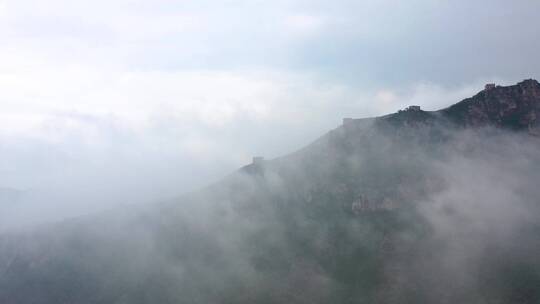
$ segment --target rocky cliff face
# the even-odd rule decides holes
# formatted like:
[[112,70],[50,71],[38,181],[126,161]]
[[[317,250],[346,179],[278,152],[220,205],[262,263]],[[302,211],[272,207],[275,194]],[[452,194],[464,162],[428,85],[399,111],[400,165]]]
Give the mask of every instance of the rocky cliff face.
[[517,130],[530,130],[531,133],[537,134],[538,132],[540,109],[540,83],[534,79],[529,79],[512,86],[503,87],[487,88],[473,97],[465,100],[439,112],[457,123],[473,127],[491,125]]

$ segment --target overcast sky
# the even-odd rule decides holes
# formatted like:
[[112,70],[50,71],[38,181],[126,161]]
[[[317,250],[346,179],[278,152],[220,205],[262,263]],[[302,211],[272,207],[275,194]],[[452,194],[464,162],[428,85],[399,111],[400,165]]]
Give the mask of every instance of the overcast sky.
[[[289,1],[127,0],[0,0],[0,187],[11,187],[35,193],[47,191],[38,213],[57,213],[60,207],[77,213],[94,211],[111,205],[160,199],[192,190],[214,181],[250,161],[253,154],[272,158],[294,151],[338,125],[344,116],[363,117],[393,112],[409,104],[418,104],[430,110],[450,105],[479,91],[485,82],[512,84],[526,78],[540,78],[540,1],[532,0],[377,0]],[[12,209],[13,214],[28,213],[27,209]]]

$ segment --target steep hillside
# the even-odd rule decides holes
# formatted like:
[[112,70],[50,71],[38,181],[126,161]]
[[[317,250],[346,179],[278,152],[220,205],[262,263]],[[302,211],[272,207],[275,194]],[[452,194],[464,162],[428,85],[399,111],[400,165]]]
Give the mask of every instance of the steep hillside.
[[492,88],[443,110],[430,112],[414,108],[378,118],[350,120],[302,150],[283,157],[246,166],[220,182],[175,201],[132,210],[121,210],[70,221],[23,234],[0,237],[0,303],[536,303],[540,302],[540,193],[537,183],[540,177],[540,141],[535,135],[540,106],[540,84],[532,79],[513,86]]

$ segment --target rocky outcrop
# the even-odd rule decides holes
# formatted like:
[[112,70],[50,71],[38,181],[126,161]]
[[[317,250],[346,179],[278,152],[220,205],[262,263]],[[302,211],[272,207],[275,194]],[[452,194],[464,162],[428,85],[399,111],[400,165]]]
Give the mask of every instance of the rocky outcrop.
[[538,134],[538,129],[539,123],[538,118],[540,114],[540,83],[534,79],[529,79],[512,86],[501,86],[491,87],[482,91],[473,97],[464,100],[446,109],[439,111],[441,113],[452,121],[465,126],[471,126],[475,127],[479,126],[490,125],[516,130],[528,130],[532,134]]

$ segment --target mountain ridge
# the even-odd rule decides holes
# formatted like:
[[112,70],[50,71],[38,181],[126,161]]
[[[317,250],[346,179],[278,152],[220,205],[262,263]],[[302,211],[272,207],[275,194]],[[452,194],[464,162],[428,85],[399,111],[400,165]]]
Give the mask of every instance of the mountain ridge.
[[535,130],[538,126],[537,118],[540,111],[540,83],[533,79],[527,79],[515,85],[509,86],[497,86],[493,88],[487,88],[474,96],[466,99],[445,109],[440,111],[446,115],[450,116],[457,122],[463,123],[470,126],[476,126],[488,124],[493,124],[500,127],[505,127],[518,130],[522,129]]
[[[540,83],[534,79],[526,79],[514,85],[504,86],[496,86],[492,88],[486,88],[472,96],[447,107],[438,110],[430,111],[421,110],[419,105],[417,109],[409,108],[381,116],[361,118],[344,118],[343,124],[328,132],[311,143],[296,151],[276,158],[276,160],[302,153],[328,140],[329,136],[340,134],[353,134],[374,124],[385,125],[391,124],[395,127],[411,127],[437,124],[440,128],[451,127],[465,128],[470,127],[494,127],[512,130],[527,130],[529,134],[540,137],[540,123],[537,118],[540,117]],[[257,165],[249,164],[239,170],[256,172]]]
[[[451,109],[429,112],[415,108],[381,117],[349,121],[296,152],[274,159],[245,166],[214,185],[176,200],[143,208],[122,210],[50,227],[41,231],[0,238],[0,302],[17,304],[96,303],[351,303],[498,303],[519,304],[540,302],[540,238],[540,191],[535,182],[539,179],[540,145],[525,125],[534,122],[530,115],[538,112],[537,82],[480,92]],[[512,102],[520,105],[505,111]],[[487,112],[479,116],[477,109]]]

